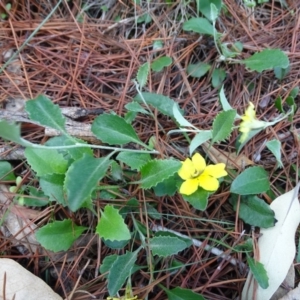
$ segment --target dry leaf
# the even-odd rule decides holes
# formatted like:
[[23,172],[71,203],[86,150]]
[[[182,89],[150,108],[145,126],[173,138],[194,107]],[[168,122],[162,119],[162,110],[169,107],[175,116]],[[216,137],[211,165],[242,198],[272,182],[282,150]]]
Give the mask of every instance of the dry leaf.
[[259,300],[269,300],[284,280],[293,261],[295,256],[295,233],[300,222],[300,207],[298,199],[298,191],[300,186],[299,182],[294,189],[280,196],[273,201],[270,206],[275,212],[275,217],[277,221],[274,227],[266,229],[261,229],[262,236],[258,239],[259,257],[259,262],[263,264],[269,278],[269,287],[266,289],[262,289],[255,280],[251,272],[249,272],[242,294],[242,300],[254,299]]
[[4,185],[0,185],[0,202],[1,206],[0,215],[0,219],[4,218],[3,224],[6,228],[1,227],[1,230],[4,235],[7,236],[7,230],[14,239],[16,245],[22,245],[26,247],[31,252],[35,253],[39,244],[35,239],[34,232],[37,226],[28,218],[28,212],[32,210],[23,208],[11,205],[11,201],[8,195],[10,194],[8,188]]
[[0,258],[0,299],[4,299],[27,300],[38,300],[42,299],[53,300],[63,300],[58,294],[54,293],[52,289],[42,280],[24,268],[18,263],[11,259],[4,258]]
[[240,168],[244,169],[244,167],[249,165],[253,165],[254,163],[244,155],[242,154],[238,155],[235,153],[230,153],[226,151],[220,150],[212,146],[209,149],[209,143],[206,142],[201,145],[204,151],[208,156],[212,162],[216,164],[219,163],[223,163],[227,165],[227,168],[235,169]]

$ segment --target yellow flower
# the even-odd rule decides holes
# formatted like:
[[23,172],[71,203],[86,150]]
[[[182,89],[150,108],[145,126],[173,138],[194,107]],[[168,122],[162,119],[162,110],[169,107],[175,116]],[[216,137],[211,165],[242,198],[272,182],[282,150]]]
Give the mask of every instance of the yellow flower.
[[256,119],[256,114],[255,112],[253,103],[250,102],[248,107],[245,112],[245,114],[241,117],[242,121],[240,124],[239,131],[243,133],[242,134],[239,141],[242,143],[246,140],[250,131],[254,129],[264,128],[266,126],[266,122]]
[[178,174],[184,181],[181,186],[179,191],[181,194],[190,195],[194,193],[200,186],[205,190],[210,191],[216,191],[219,186],[219,182],[217,179],[227,175],[227,173],[225,170],[225,164],[221,163],[214,165],[207,165],[203,157],[198,153],[193,155],[192,159],[187,158],[182,164],[181,168],[178,172]]

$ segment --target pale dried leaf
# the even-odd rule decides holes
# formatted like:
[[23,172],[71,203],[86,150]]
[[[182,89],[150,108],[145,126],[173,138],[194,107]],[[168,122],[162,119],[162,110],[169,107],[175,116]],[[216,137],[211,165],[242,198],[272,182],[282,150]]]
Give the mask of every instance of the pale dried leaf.
[[1,228],[2,233],[7,237],[7,230],[11,236],[12,242],[16,245],[22,245],[32,252],[35,253],[39,244],[36,240],[34,234],[35,228],[36,230],[36,225],[29,219],[29,215],[32,216],[33,214],[31,210],[13,205],[9,197],[10,193],[6,185],[0,185],[0,202],[1,206],[0,215],[0,219],[4,218],[3,226]]
[[300,184],[300,183],[292,190],[280,196],[273,201],[270,206],[274,211],[277,221],[274,227],[260,230],[262,235],[258,240],[259,256],[259,262],[263,264],[267,272],[269,279],[269,287],[266,289],[262,289],[254,280],[250,271],[242,293],[242,300],[254,299],[259,300],[265,300],[270,299],[284,280],[292,263],[295,256],[295,233],[300,221],[300,207],[298,199],[298,192]]
[[5,295],[4,299],[27,300],[38,300],[42,299],[53,300],[63,300],[58,294],[54,293],[52,289],[42,280],[24,268],[12,259],[2,258],[0,260],[0,295],[4,297],[4,286],[5,288]]
[[222,163],[226,164],[227,168],[236,169],[241,168],[242,170],[246,166],[253,165],[254,163],[244,155],[242,154],[238,155],[235,153],[230,153],[226,151],[217,149],[213,146],[212,145],[209,149],[209,143],[206,142],[201,145],[204,151],[208,156],[212,162],[216,164],[218,163]]

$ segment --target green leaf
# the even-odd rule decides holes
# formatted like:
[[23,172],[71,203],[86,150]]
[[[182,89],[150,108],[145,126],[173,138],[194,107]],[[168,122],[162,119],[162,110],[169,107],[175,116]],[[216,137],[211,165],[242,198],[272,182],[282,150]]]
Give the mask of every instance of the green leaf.
[[213,70],[212,75],[212,85],[214,88],[218,88],[223,82],[226,77],[226,73],[224,69],[218,68],[217,68]]
[[139,67],[137,74],[137,80],[141,89],[143,87],[146,85],[148,78],[148,77],[150,70],[150,64],[147,62],[145,63]]
[[118,255],[116,254],[111,255],[105,256],[99,270],[101,274],[103,274],[110,271],[112,265],[116,260],[118,257]]
[[[239,216],[242,220],[248,224],[259,227],[266,228],[273,227],[275,223],[274,212],[267,203],[266,203],[261,199],[256,196],[248,196],[246,197],[241,197],[239,207]],[[230,203],[232,204],[235,211],[237,210],[238,199],[237,195],[233,195],[230,199]]]
[[39,148],[25,148],[25,156],[28,162],[32,169],[36,172],[38,176],[41,176],[51,174],[64,174],[66,171],[68,166],[68,162],[59,151],[55,149]]
[[162,257],[166,257],[177,254],[179,252],[183,250],[187,247],[185,242],[181,240],[181,239],[177,237],[163,236],[159,236],[151,239],[150,240],[150,248],[153,254],[153,255],[157,255]]
[[210,70],[211,66],[209,64],[200,62],[196,64],[189,64],[187,68],[187,72],[189,76],[196,78],[200,78],[202,77]]
[[278,49],[267,49],[255,54],[248,58],[243,61],[240,61],[240,63],[245,63],[246,67],[253,71],[261,72],[265,70],[268,70],[276,68],[274,67],[287,68],[289,65],[289,61],[288,57],[285,53]]
[[161,182],[159,183],[155,186],[153,188],[155,195],[159,197],[168,195],[169,196],[173,196],[177,190],[177,186],[178,180],[176,177],[177,176],[172,176]]
[[125,282],[127,278],[131,275],[131,271],[137,259],[137,256],[139,249],[137,251],[133,252],[127,252],[126,254],[118,256],[117,258],[112,265],[109,271],[108,278],[107,276],[108,282],[108,289],[110,296],[114,296],[118,292]]
[[205,300],[205,298],[201,295],[196,293],[191,290],[178,287],[175,288],[171,290],[169,290],[164,288],[164,290],[168,296],[168,300]]
[[129,242],[129,240],[118,241],[114,241],[103,239],[102,239],[105,245],[106,246],[112,249],[123,249]]
[[155,237],[167,237],[178,238],[183,241],[186,245],[186,249],[187,248],[193,245],[193,242],[191,238],[184,238],[179,236],[174,233],[166,231],[159,231],[155,232]]
[[60,251],[66,251],[70,248],[73,243],[87,228],[82,226],[78,226],[69,219],[61,221],[55,221],[46,225],[37,231],[36,234],[37,241],[45,248],[51,251],[57,252]]
[[74,162],[67,171],[66,176],[64,187],[67,193],[67,203],[69,208],[74,212],[80,208],[87,203],[91,203],[91,194],[99,182],[105,175],[110,163],[109,157],[107,156],[103,158],[96,158],[86,155],[85,154],[82,158]]
[[49,98],[44,95],[40,95],[32,100],[26,101],[25,109],[28,113],[31,120],[35,121],[44,126],[50,127],[55,129],[63,133],[67,134],[65,128],[65,118],[62,114],[59,106],[54,104]]
[[172,63],[172,58],[168,56],[164,56],[157,59],[152,62],[151,67],[153,71],[158,72],[162,71],[164,67],[170,66]]
[[156,220],[161,220],[162,218],[162,214],[158,212],[156,208],[151,205],[147,203],[146,205],[146,209],[144,210],[143,208],[143,212],[146,212],[147,215]]
[[267,273],[262,263],[256,261],[247,254],[247,261],[251,271],[254,277],[260,286],[264,289],[268,288],[269,284],[268,282],[269,280]]
[[198,3],[198,12],[201,12],[207,19],[212,20],[211,4],[213,4],[217,9],[217,11],[219,14],[222,6],[222,1],[220,0],[199,0]]
[[299,87],[294,87],[296,88],[293,88],[289,94],[289,96],[293,98],[294,99],[298,96],[299,92]]
[[289,66],[285,68],[277,67],[275,67],[274,70],[275,77],[280,80],[283,80],[290,71],[290,66]]
[[8,121],[4,120],[0,121],[0,137],[6,140],[8,140],[14,142],[18,144],[27,147],[31,147],[35,145],[31,143],[22,138],[21,137],[20,128],[20,124],[9,123]]
[[111,163],[111,171],[110,173],[111,177],[114,181],[118,181],[123,180],[123,171],[121,167],[117,162],[113,160]]
[[3,181],[14,181],[16,178],[13,172],[13,171],[12,167],[10,163],[6,161],[0,161],[0,180]]
[[266,147],[270,150],[275,157],[278,165],[281,168],[283,168],[283,164],[281,158],[281,144],[279,140],[275,139],[271,140],[266,143]]
[[138,182],[140,183],[142,188],[144,189],[148,189],[152,187],[157,185],[159,182],[163,182],[163,181],[171,176],[179,170],[181,166],[181,162],[174,159],[166,159],[164,160],[154,160],[150,161],[144,165],[141,169],[141,180]]
[[211,23],[205,18],[191,18],[183,24],[183,30],[188,31],[192,31],[201,34],[205,34],[209,35],[214,36],[214,29]]
[[180,126],[185,127],[191,127],[197,129],[196,127],[186,120],[182,114],[182,113],[179,108],[179,107],[176,102],[176,104],[173,105],[173,115],[176,121]]
[[102,141],[110,145],[123,145],[132,142],[139,144],[144,146],[144,144],[142,143],[131,125],[127,123],[124,119],[116,115],[102,114],[95,119],[92,125],[92,132]]
[[32,186],[29,186],[25,188],[27,189],[29,193],[29,196],[23,197],[22,196],[17,200],[19,205],[41,207],[49,204],[49,200],[42,191]]
[[115,241],[120,241],[129,240],[131,237],[130,232],[127,226],[124,222],[124,220],[117,209],[110,205],[106,205],[97,226],[96,231],[99,235],[101,237],[108,240]]
[[137,112],[142,113],[148,115],[149,115],[149,112],[142,107],[139,103],[132,101],[134,102],[127,103],[125,106],[126,109],[133,112]]
[[275,99],[275,104],[274,102],[275,107],[279,110],[280,113],[284,113],[284,110],[282,104],[282,99],[280,96]]
[[40,178],[39,183],[45,195],[48,196],[50,201],[55,201],[58,203],[64,205],[62,206],[67,206],[67,203],[65,199],[64,194],[63,187],[65,179],[65,175],[63,174],[50,174],[52,175],[47,175]]
[[[45,144],[45,145],[50,146],[65,146],[74,145],[77,143],[87,144],[87,142],[79,139],[77,138],[72,138],[72,141],[69,137],[61,135],[62,136],[56,136],[48,140]],[[65,157],[69,156],[75,160],[79,159],[85,154],[89,154],[87,155],[93,156],[93,152],[91,148],[89,147],[75,147],[77,148],[60,149],[58,153],[62,153]]]
[[159,94],[146,92],[144,92],[140,94],[142,95],[136,95],[133,100],[136,101],[140,103],[144,103],[144,99],[147,104],[152,106],[157,109],[162,113],[168,116],[173,117],[174,117],[173,112],[173,108],[174,104],[178,105],[178,104],[168,97]]
[[148,14],[141,15],[143,16],[138,17],[137,21],[138,25],[139,23],[143,23],[147,24],[151,22],[152,20],[152,19],[151,15],[147,13]]
[[208,198],[211,193],[201,188],[198,188],[197,191],[190,195],[182,195],[183,199],[188,202],[196,209],[203,211],[206,209],[208,202]]
[[212,143],[223,141],[229,137],[231,132],[232,132],[233,125],[236,115],[236,110],[227,110],[229,111],[224,111],[218,114],[214,120],[213,124],[212,139]]
[[121,152],[117,155],[116,159],[124,163],[129,166],[132,170],[138,170],[149,161],[151,160],[151,158],[150,154],[146,153],[135,153],[125,152]]
[[229,103],[226,97],[224,90],[224,84],[220,90],[219,95],[219,99],[222,107],[224,111],[226,111],[233,110],[233,109]]
[[270,187],[269,179],[268,178],[268,174],[263,168],[258,166],[253,166],[255,167],[250,167],[245,170],[235,178],[231,185],[230,192],[241,195],[258,194],[267,191]]
[[190,156],[192,156],[192,153],[201,145],[207,141],[212,138],[212,131],[210,130],[199,130],[197,134],[194,137],[191,142],[189,149]]

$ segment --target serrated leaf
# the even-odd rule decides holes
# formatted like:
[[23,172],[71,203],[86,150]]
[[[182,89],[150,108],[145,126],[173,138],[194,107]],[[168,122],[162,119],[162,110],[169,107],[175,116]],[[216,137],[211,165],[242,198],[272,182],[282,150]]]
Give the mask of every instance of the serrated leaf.
[[205,298],[201,295],[196,293],[191,290],[178,287],[175,288],[171,290],[169,290],[164,288],[164,290],[168,296],[168,300],[205,300]]
[[12,181],[16,179],[16,178],[13,172],[13,169],[10,163],[6,161],[0,161],[0,181]]
[[150,154],[146,153],[135,153],[125,152],[121,152],[117,155],[116,159],[124,163],[129,166],[132,170],[138,170],[149,161],[151,160],[151,158]]
[[198,7],[197,5],[198,12],[201,12],[207,19],[212,20],[211,4],[212,4],[216,7],[217,11],[217,14],[219,14],[222,6],[222,1],[220,0],[201,0],[196,2],[198,2]]
[[8,140],[16,143],[25,147],[31,147],[35,145],[31,143],[22,138],[21,139],[20,124],[11,123],[5,120],[0,121],[0,137],[6,140]]
[[67,203],[65,199],[64,194],[63,187],[65,179],[65,175],[63,174],[53,174],[51,175],[47,175],[40,178],[39,183],[45,195],[48,196],[50,201],[55,201],[58,203],[62,204],[63,206],[67,206]]
[[145,109],[138,103],[133,101],[134,102],[127,103],[125,106],[126,109],[132,112],[137,112],[149,115],[149,112]]
[[144,146],[144,144],[142,143],[131,125],[127,123],[124,119],[116,115],[102,114],[95,119],[92,125],[92,131],[96,136],[98,138],[102,141],[111,145],[123,145],[132,142],[139,144]]
[[[269,284],[268,282],[269,280],[267,273],[264,267],[264,265],[257,261],[256,261],[248,255],[247,256],[247,261],[251,271],[254,277],[260,286],[264,289],[268,288]],[[266,299],[265,297],[264,299]]]
[[36,172],[38,176],[42,176],[50,174],[63,174],[66,172],[68,165],[68,161],[56,149],[38,148],[25,148],[25,156],[28,162],[32,169]]
[[[48,140],[45,144],[45,145],[50,146],[64,146],[75,145],[76,143],[87,144],[87,142],[77,138],[73,138],[71,139],[66,136],[62,135],[60,136],[56,136]],[[74,148],[61,149],[58,151],[64,155],[64,156],[68,156],[75,160],[79,159],[85,154],[92,156],[93,152],[91,148],[89,147],[76,147]]]
[[150,64],[147,62],[145,63],[139,67],[137,74],[137,80],[141,89],[143,87],[145,86],[147,82],[150,69]]
[[30,119],[37,122],[42,125],[55,129],[61,132],[66,134],[65,125],[65,118],[62,114],[59,106],[54,104],[49,98],[44,95],[38,95],[35,99],[27,101],[26,102],[25,110],[28,112]]
[[212,138],[212,143],[223,141],[229,137],[231,132],[232,132],[233,125],[236,115],[236,110],[227,110],[229,111],[224,111],[218,114],[215,119],[213,123]]
[[167,231],[158,231],[156,232],[155,233],[155,237],[167,237],[165,236],[169,237],[178,238],[182,240],[186,245],[187,248],[193,245],[193,241],[191,240],[193,239],[180,237],[174,233]]
[[226,73],[224,69],[218,68],[216,68],[212,73],[212,85],[214,88],[218,88],[222,83],[226,77]]
[[190,195],[182,195],[183,199],[188,202],[196,209],[203,211],[206,209],[208,202],[208,198],[211,193],[201,188],[198,188],[197,191]]
[[130,232],[127,226],[124,222],[124,220],[117,209],[110,205],[106,205],[99,221],[96,229],[96,233],[98,233],[100,237],[101,237],[108,240],[115,241],[120,241],[129,240],[131,237]]
[[269,287],[265,289],[255,285],[250,272],[249,274],[243,290],[242,299],[244,300],[253,299],[253,295],[256,295],[257,299],[269,299],[283,282],[295,257],[295,234],[300,222],[300,207],[298,199],[298,195],[300,184],[299,182],[296,187],[290,191],[278,197],[270,204],[270,208],[275,212],[275,217],[277,221],[274,227],[260,230],[261,235],[258,241],[259,261],[264,267],[267,272],[269,279]]
[[141,180],[138,182],[140,183],[142,188],[147,189],[157,185],[159,182],[163,182],[163,181],[171,176],[180,169],[181,165],[181,162],[173,159],[167,159],[163,160],[153,160],[145,164],[141,169]]
[[105,256],[99,270],[101,274],[103,274],[107,272],[109,272],[110,269],[112,265],[116,260],[118,256],[117,254],[115,254],[111,255]]
[[254,71],[261,72],[265,70],[268,70],[273,69],[277,67],[283,68],[287,68],[289,65],[289,60],[287,55],[282,51],[278,49],[267,49],[257,53],[256,53],[250,57],[240,62],[245,64],[247,68]]
[[177,184],[178,182],[174,175],[159,183],[155,186],[153,188],[155,195],[159,197],[168,195],[169,196],[173,196],[177,190]]
[[266,191],[269,190],[270,186],[269,180],[268,178],[268,174],[263,168],[258,166],[253,166],[255,167],[250,167],[245,170],[235,178],[231,185],[230,192],[241,195],[243,195],[258,194]]
[[108,280],[108,289],[110,296],[114,296],[120,289],[123,285],[128,277],[131,275],[131,271],[137,259],[137,255],[139,250],[138,250],[134,252],[127,252],[126,254],[118,256],[114,263],[112,265],[107,278]]
[[190,156],[192,156],[192,153],[201,145],[206,142],[210,139],[212,138],[212,131],[210,130],[199,130],[199,131],[194,137],[191,142],[189,149]]
[[181,251],[188,247],[187,246],[186,243],[179,238],[177,237],[163,236],[160,236],[150,239],[150,248],[153,254],[153,255],[157,255],[163,257],[167,257],[176,254]]
[[171,65],[172,63],[172,58],[168,56],[163,56],[153,61],[151,65],[152,70],[156,72],[159,72],[164,69],[163,68]]
[[188,31],[192,31],[201,34],[205,34],[213,36],[214,34],[214,29],[211,23],[205,18],[190,18],[188,21],[184,22],[183,26],[183,30]]
[[187,72],[189,76],[196,78],[200,78],[202,77],[210,70],[211,66],[209,64],[200,62],[196,64],[189,64],[187,68]]
[[144,99],[147,104],[152,106],[157,109],[162,113],[168,116],[173,117],[174,117],[173,112],[173,108],[174,104],[177,105],[176,102],[169,98],[160,94],[145,92],[142,93],[137,95],[136,95],[133,100],[138,102],[140,103],[144,103]]
[[74,212],[80,208],[85,204],[91,202],[91,194],[97,185],[100,180],[104,177],[110,164],[109,157],[99,158],[95,158],[85,154],[82,158],[74,162],[69,168],[67,172],[64,186],[67,196],[67,204],[70,209]]
[[[266,228],[274,226],[276,219],[275,221],[274,215],[275,215],[273,211],[268,204],[261,199],[256,196],[248,196],[246,197],[241,197],[239,205],[239,218],[242,219],[245,223],[263,228]],[[238,202],[237,195],[233,195],[229,200],[233,207],[236,212]]]
[[36,234],[37,241],[45,248],[51,251],[57,252],[60,251],[66,251],[70,248],[73,243],[87,228],[82,226],[78,226],[69,219],[61,221],[55,221],[46,225],[38,230]]
[[283,164],[281,160],[281,144],[279,140],[275,139],[271,140],[266,143],[266,147],[272,152],[276,159],[277,163],[280,168],[283,168]]

